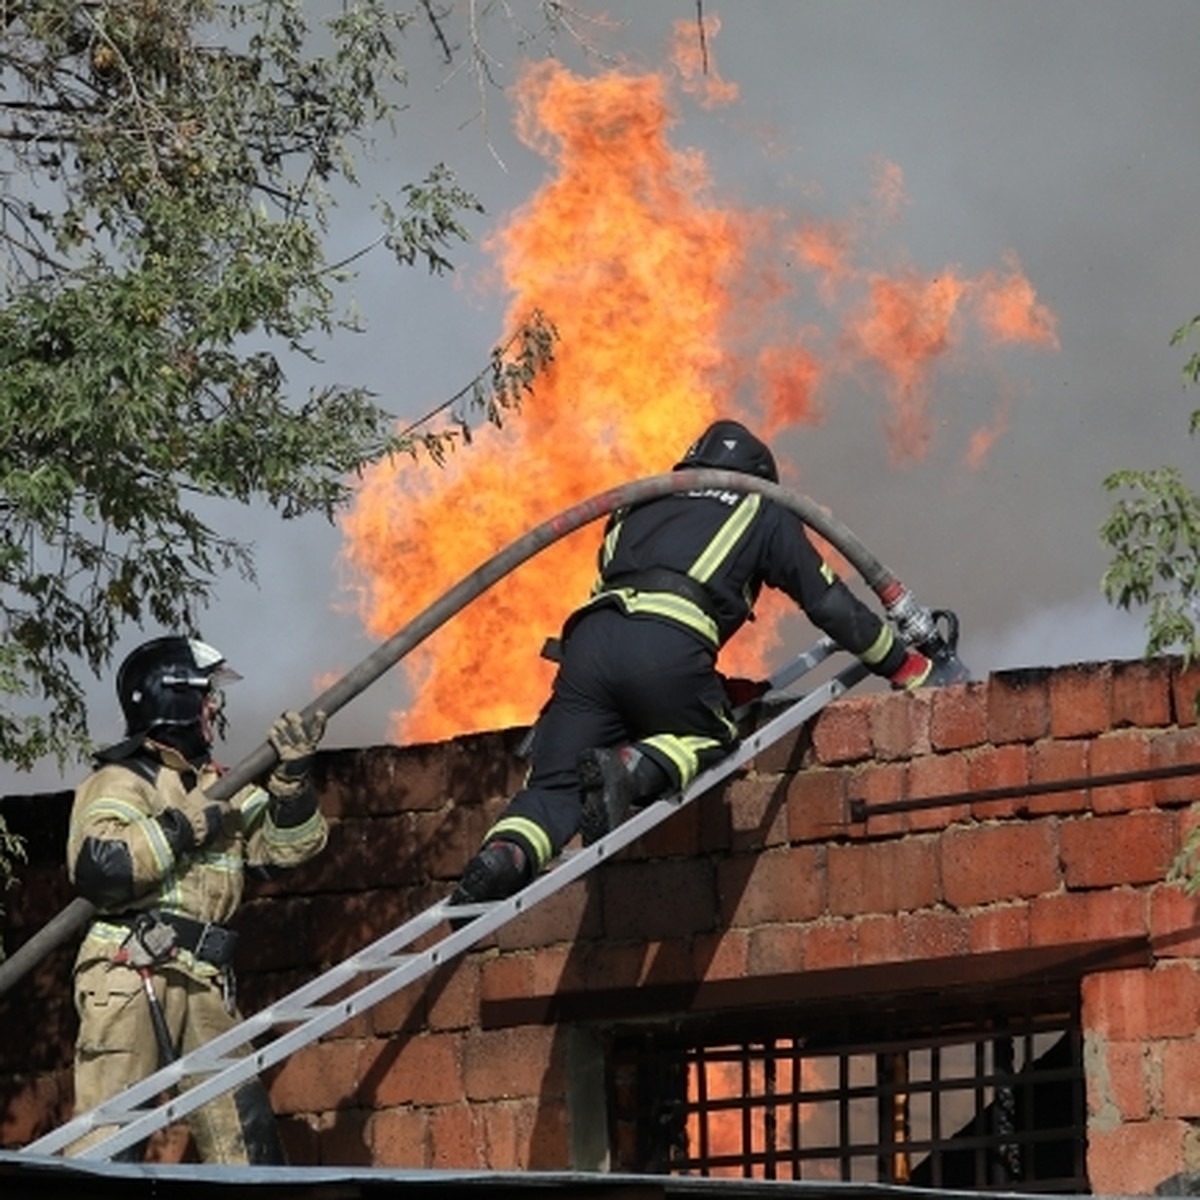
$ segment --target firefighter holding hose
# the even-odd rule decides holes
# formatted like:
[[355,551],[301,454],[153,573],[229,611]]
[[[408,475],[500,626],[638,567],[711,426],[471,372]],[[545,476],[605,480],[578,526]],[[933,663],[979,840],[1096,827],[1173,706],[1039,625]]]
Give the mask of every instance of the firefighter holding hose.
[[[232,961],[237,934],[226,926],[240,905],[246,869],[292,868],[317,854],[326,844],[327,830],[308,771],[325,726],[325,713],[287,712],[273,723],[268,738],[278,757],[263,786],[249,785],[227,801],[212,800],[205,792],[221,772],[211,758],[224,686],[241,678],[212,646],[190,637],[166,636],[143,643],[123,661],[115,685],[126,726],[126,738],[97,754],[95,769],[76,789],[68,838],[68,870],[76,890],[97,908],[74,963],[74,995],[79,1021],[75,1061],[76,1111],[89,1110],[238,1023]],[[198,1109],[189,1119],[197,1150],[204,1161],[232,1164],[268,1164],[286,1161],[264,1086],[256,1079]],[[108,1134],[102,1127],[76,1142],[73,1153]],[[118,1157],[138,1157],[137,1147]]]
[[[550,697],[537,722],[529,776],[466,867],[449,903],[464,904],[503,899],[524,887],[578,831],[586,846],[610,831],[635,807],[667,792],[684,789],[697,774],[733,750],[740,736],[731,709],[765,690],[765,685],[724,678],[716,669],[717,652],[749,618],[763,585],[784,591],[827,636],[902,690],[956,681],[957,671],[904,644],[882,618],[855,596],[816,551],[800,518],[758,493],[703,489],[657,497],[612,513],[599,554],[599,576],[588,601],[567,619],[561,641],[561,658]],[[777,464],[769,447],[737,421],[719,419],[692,444],[674,469],[715,468],[778,482]]]

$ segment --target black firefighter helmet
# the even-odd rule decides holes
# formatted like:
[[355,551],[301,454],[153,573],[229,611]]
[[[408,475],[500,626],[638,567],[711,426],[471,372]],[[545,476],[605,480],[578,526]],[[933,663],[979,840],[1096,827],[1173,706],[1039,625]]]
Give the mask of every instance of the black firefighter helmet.
[[707,467],[742,472],[777,483],[779,479],[775,458],[768,446],[737,421],[724,419],[712,423],[688,449],[681,460],[675,464],[675,469]]
[[186,726],[200,722],[205,698],[212,692],[243,677],[227,664],[221,652],[201,640],[171,634],[141,644],[129,654],[119,668],[116,683],[117,696],[125,718],[127,737],[143,735],[156,728]]

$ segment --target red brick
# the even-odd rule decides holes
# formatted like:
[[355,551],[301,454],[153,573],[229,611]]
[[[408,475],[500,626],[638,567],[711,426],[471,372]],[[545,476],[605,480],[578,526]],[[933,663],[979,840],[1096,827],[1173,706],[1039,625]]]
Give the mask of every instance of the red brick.
[[988,680],[988,714],[988,740],[996,744],[1015,742],[1032,742],[1047,735],[1049,728],[1049,715],[1048,668],[1026,668],[991,673]]
[[[1108,775],[1127,774],[1145,770],[1150,764],[1151,753],[1149,739],[1142,731],[1122,731],[1095,739],[1090,746],[1090,768],[1092,776],[1098,778]],[[1110,813],[1152,807],[1154,802],[1154,789],[1148,781],[1091,787],[1091,809],[1098,813]]]
[[453,1102],[461,1097],[463,1085],[462,1052],[463,1034],[421,1034],[404,1039],[396,1039],[374,1044],[371,1051],[363,1055],[358,1096],[375,1108],[389,1108],[407,1104],[420,1106]]
[[[1088,762],[1089,742],[1080,740],[1070,741],[1043,741],[1029,748],[1029,768],[1031,785],[1042,783],[1055,783],[1085,779],[1089,773]],[[1071,789],[1031,795],[1026,802],[1027,811],[1034,814],[1075,812],[1086,810],[1088,797],[1085,789]]]
[[932,702],[930,693],[926,691],[886,693],[877,697],[870,713],[870,723],[873,757],[881,761],[904,759],[930,751],[929,725]]
[[527,1143],[522,1127],[524,1105],[518,1102],[507,1102],[502,1104],[491,1104],[483,1107],[482,1155],[490,1170],[501,1171],[523,1170]]
[[723,799],[729,810],[731,822],[731,845],[734,851],[749,849],[758,850],[787,841],[786,797],[787,781],[777,778],[752,775],[733,779],[725,789]]
[[1100,1061],[1101,1069],[1088,1072],[1089,1098],[1089,1114],[1107,1116],[1106,1106],[1111,1105],[1122,1121],[1137,1121],[1146,1119],[1150,1114],[1149,1078],[1148,1059],[1151,1047],[1142,1042],[1115,1041],[1102,1043],[1103,1053]]
[[1187,668],[1183,667],[1181,659],[1174,659],[1172,665],[1172,700],[1174,723],[1181,727],[1196,725],[1196,711],[1197,697],[1200,692],[1200,663],[1193,661]]
[[855,922],[855,940],[857,948],[857,962],[862,965],[897,961],[905,959],[905,953],[901,943],[902,933],[900,914],[882,916],[868,916],[860,918]]
[[429,1146],[428,1161],[420,1165],[435,1170],[484,1170],[493,1169],[489,1160],[486,1130],[489,1115],[494,1106],[459,1103],[439,1107],[428,1114]]
[[747,977],[749,970],[749,937],[745,930],[733,930],[726,933],[710,934],[695,939],[692,948],[695,978],[704,981]]
[[804,929],[803,967],[806,971],[843,968],[855,965],[858,959],[858,921],[837,919],[810,923]]
[[1154,953],[1159,958],[1200,958],[1200,898],[1187,894],[1181,886],[1162,885],[1153,889],[1150,896],[1150,930]]
[[463,1095],[471,1102],[535,1096],[544,1090],[552,1093],[562,1089],[565,1049],[554,1027],[522,1027],[470,1032],[465,1043]]
[[968,915],[945,911],[926,911],[901,914],[898,918],[900,936],[899,959],[914,959],[960,957],[969,953],[972,920]]
[[788,840],[794,843],[810,841],[827,841],[848,824],[847,772],[841,769],[814,768],[794,776],[788,786],[786,811]]
[[1059,836],[1065,880],[1068,889],[1087,889],[1156,882],[1163,877],[1175,853],[1176,826],[1172,814],[1154,811],[1069,820],[1062,823]]
[[717,883],[721,927],[731,928],[808,920],[823,912],[827,905],[825,851],[824,846],[803,846],[730,859],[717,863]]
[[[603,911],[595,890],[588,887],[585,882],[577,881],[522,913],[517,919],[497,930],[494,943],[501,949],[529,949],[552,946],[563,942],[600,936],[603,930]],[[641,846],[640,840],[628,853],[636,853]],[[676,817],[672,817],[665,823],[669,826]]]
[[827,863],[830,912],[834,917],[873,913],[891,913],[929,906],[939,901],[939,890],[936,839],[928,837],[912,837],[900,841],[829,846]]
[[[908,794],[911,799],[934,799],[945,796],[964,793],[968,787],[968,767],[965,755],[957,753],[934,755],[925,755],[913,759],[908,765]],[[952,822],[964,819],[969,815],[970,807],[968,803],[916,809],[909,813],[909,823],[912,830],[942,829]]]
[[1149,1038],[1191,1038],[1195,1035],[1197,1006],[1200,1001],[1200,977],[1192,964],[1170,963],[1153,968],[1102,971],[1084,977],[1081,984],[1083,1006],[1082,1017],[1084,1028],[1106,1036],[1111,1040],[1143,1041]]
[[1058,848],[1053,826],[1047,821],[1017,824],[985,825],[948,829],[940,840],[941,873],[943,884],[943,897],[948,904],[960,908],[1005,901],[1056,891],[1061,884],[1058,868]]
[[1030,944],[1029,910],[1026,904],[1014,904],[1003,906],[992,906],[973,915],[970,927],[970,951],[974,953],[1025,948]]
[[616,943],[606,941],[591,945],[583,956],[582,968],[586,987],[590,989],[635,988],[642,977],[649,943],[642,941]]
[[686,936],[712,928],[717,910],[714,871],[708,859],[659,860],[651,864],[609,862],[603,870],[603,928],[607,937],[617,940]]
[[756,773],[763,775],[793,774],[811,765],[815,757],[813,746],[812,727],[815,717],[781,737],[770,745],[760,750],[750,764]]
[[1141,936],[1147,932],[1147,900],[1142,892],[1129,889],[1087,892],[1075,892],[1036,897],[1030,900],[1030,940],[1033,945],[1065,945],[1116,938]]
[[70,1079],[51,1075],[4,1079],[4,1107],[0,1116],[0,1146],[7,1148],[18,1148],[49,1131],[71,1115]]
[[[1028,781],[1028,747],[1020,742],[994,747],[983,747],[967,754],[968,770],[968,789],[978,792],[1023,787]],[[1014,798],[975,801],[972,806],[973,814],[980,820],[1014,815],[1024,802]]]
[[427,1148],[429,1119],[425,1112],[407,1108],[375,1112],[370,1118],[366,1130],[371,1150],[371,1165],[382,1167],[404,1167],[425,1170],[431,1165]]
[[694,978],[692,946],[679,939],[673,939],[662,942],[650,943],[638,986],[692,982]]
[[[1200,768],[1200,736],[1194,727],[1167,732],[1153,738],[1151,742],[1151,766],[1157,768],[1195,765]],[[1184,774],[1177,778],[1155,781],[1153,785],[1155,802],[1162,805],[1191,804],[1200,799],[1200,769],[1195,774]]]
[[1113,678],[1112,723],[1114,728],[1125,726],[1158,727],[1173,723],[1171,696],[1171,673],[1169,660],[1159,658],[1151,661],[1128,661],[1113,664]]
[[1061,667],[1055,670],[1049,680],[1050,720],[1050,735],[1055,738],[1070,738],[1098,734],[1108,730],[1112,723],[1112,672],[1108,663],[1090,663]]
[[[701,833],[703,826],[702,809],[716,809],[722,807],[720,794],[712,794],[682,808],[661,824],[645,833],[636,844],[639,853],[651,858],[693,856],[701,851]],[[729,841],[726,837],[722,842],[722,847],[726,847]]]
[[820,764],[829,765],[858,761],[870,757],[872,752],[870,716],[873,706],[873,697],[855,697],[836,702],[822,710],[813,723],[811,732],[813,749]]
[[276,1068],[268,1086],[273,1108],[279,1113],[314,1112],[351,1106],[354,1102],[359,1081],[363,1043],[357,1040],[335,1040],[314,1043],[295,1053]]
[[748,936],[748,961],[749,971],[752,976],[759,977],[796,972],[806,965],[805,960],[806,928],[798,925],[765,926],[751,932]]
[[1190,1132],[1190,1124],[1176,1119],[1133,1122],[1108,1130],[1089,1127],[1087,1142],[1087,1164],[1089,1188],[1092,1194],[1107,1196],[1153,1196],[1159,1184],[1183,1171],[1187,1164],[1184,1158],[1184,1147]]
[[[420,980],[404,988],[370,1008],[357,1023],[366,1026],[361,1035],[366,1037],[387,1036],[401,1031],[416,1029],[426,1019],[425,1008],[425,989]],[[462,961],[466,970],[473,972],[477,969],[470,959]],[[338,1031],[343,1035],[349,1035],[352,1026],[344,1026]]]
[[521,1169],[532,1171],[564,1171],[571,1168],[570,1124],[566,1100],[543,1097],[526,1102],[522,1107],[518,1117],[518,1128],[522,1132],[527,1149]]
[[[570,944],[538,949],[536,953],[503,953],[482,963],[480,973],[480,992],[478,998],[488,1002],[519,997],[550,995],[561,989],[576,989],[586,986],[586,954]],[[469,1027],[478,1024],[478,1003],[470,1015]]]
[[984,682],[973,682],[961,687],[938,688],[933,692],[929,731],[931,748],[937,751],[957,750],[981,745],[987,738],[987,688]]
[[478,1017],[480,986],[479,962],[477,956],[468,956],[459,959],[438,970],[425,981],[423,987],[427,1029],[434,1031],[460,1029],[476,1024]]
[[907,798],[907,774],[904,764],[892,763],[856,768],[846,775],[847,803],[852,811],[860,803],[868,813],[867,821],[856,826],[854,830],[873,837],[902,832],[907,828],[906,813],[870,816],[871,809],[876,805],[896,802]]
[[1200,1077],[1200,1042],[1193,1040],[1172,1040],[1163,1056],[1162,1069],[1162,1114],[1167,1117],[1178,1117],[1188,1119],[1200,1117],[1200,1091],[1197,1087],[1197,1081]]
[[367,1111],[362,1109],[351,1109],[332,1114],[322,1114],[317,1134],[318,1160],[322,1165],[353,1166],[373,1165],[373,1155],[370,1143],[372,1115]]

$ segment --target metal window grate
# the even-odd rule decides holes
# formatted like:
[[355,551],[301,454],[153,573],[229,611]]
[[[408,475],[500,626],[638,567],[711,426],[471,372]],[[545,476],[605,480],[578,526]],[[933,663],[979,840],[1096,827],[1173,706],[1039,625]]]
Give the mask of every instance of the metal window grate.
[[883,1014],[774,1014],[749,1028],[709,1022],[703,1029],[623,1031],[614,1044],[615,1153],[622,1169],[707,1176],[901,1183],[931,1187],[1086,1192],[1084,1079],[1077,1000],[1041,997],[1007,1002],[899,1009]]

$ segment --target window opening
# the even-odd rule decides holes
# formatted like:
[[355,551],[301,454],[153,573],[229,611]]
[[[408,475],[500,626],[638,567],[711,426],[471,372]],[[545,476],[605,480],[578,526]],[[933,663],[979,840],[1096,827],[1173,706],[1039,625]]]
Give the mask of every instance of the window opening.
[[745,1014],[719,1022],[620,1032],[614,1040],[611,1095],[626,1098],[613,1107],[620,1169],[685,1175],[900,1183],[929,1187],[1086,1192],[1085,1103],[1077,988],[1070,995],[948,1004],[943,997],[887,1011],[772,1013],[748,1026]]

